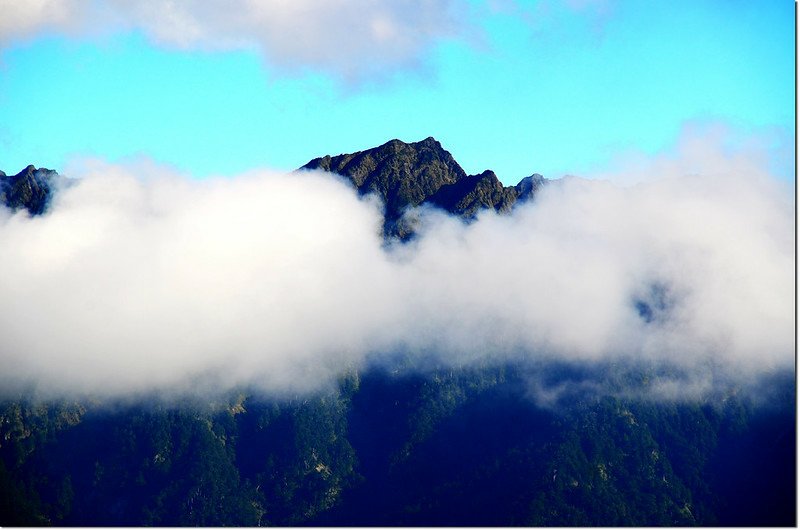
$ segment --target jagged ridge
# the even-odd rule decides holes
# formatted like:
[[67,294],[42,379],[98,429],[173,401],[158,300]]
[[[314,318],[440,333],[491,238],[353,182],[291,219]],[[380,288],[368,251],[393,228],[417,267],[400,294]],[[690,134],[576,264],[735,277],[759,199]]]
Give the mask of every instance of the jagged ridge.
[[[381,197],[385,205],[385,235],[407,237],[414,229],[402,221],[403,212],[409,207],[429,204],[470,220],[482,209],[493,209],[499,212],[509,212],[516,203],[530,199],[546,181],[540,174],[534,174],[521,180],[516,186],[503,186],[494,172],[488,170],[476,175],[468,175],[448,152],[431,136],[419,142],[407,143],[395,139],[377,147],[354,153],[335,156],[328,155],[311,160],[299,169],[328,171],[348,178],[360,194],[374,193]],[[55,171],[30,165],[16,175],[9,176],[0,170],[0,204],[15,210],[25,207],[32,216],[42,214],[48,206],[56,180],[61,176]]]

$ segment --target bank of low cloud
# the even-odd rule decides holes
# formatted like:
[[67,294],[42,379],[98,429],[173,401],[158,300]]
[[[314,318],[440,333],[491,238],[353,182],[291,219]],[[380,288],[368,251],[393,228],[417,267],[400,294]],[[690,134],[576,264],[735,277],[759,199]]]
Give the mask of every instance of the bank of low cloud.
[[706,382],[719,370],[727,377],[749,378],[794,367],[794,209],[790,193],[756,162],[742,167],[742,160],[719,159],[702,174],[686,174],[681,168],[687,157],[681,154],[672,170],[625,186],[606,180],[567,178],[547,184],[534,201],[505,216],[486,211],[469,225],[435,210],[422,210],[419,237],[408,244],[386,246],[381,238],[380,204],[371,197],[359,198],[347,184],[328,174],[255,172],[230,179],[193,180],[161,168],[91,164],[56,194],[48,214],[40,217],[0,211],[0,352],[4,390],[29,384],[45,393],[123,396],[136,393],[197,391],[198,383],[219,391],[248,384],[266,392],[305,392],[323,388],[344,371],[402,356],[420,363],[462,366],[474,363],[556,361],[591,366],[614,362],[671,365]]

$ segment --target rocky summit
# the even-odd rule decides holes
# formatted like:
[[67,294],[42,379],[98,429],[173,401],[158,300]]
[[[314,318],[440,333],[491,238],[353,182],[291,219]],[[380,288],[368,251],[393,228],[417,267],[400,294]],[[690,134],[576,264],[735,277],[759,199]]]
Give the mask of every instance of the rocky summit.
[[467,175],[449,152],[432,136],[413,144],[394,139],[378,147],[350,154],[328,155],[313,159],[300,169],[329,171],[347,178],[361,194],[375,193],[383,200],[385,207],[384,232],[386,236],[408,237],[413,228],[401,220],[407,208],[426,204],[441,208],[467,220],[472,219],[481,209],[493,209],[499,212],[509,212],[515,203],[530,199],[546,181],[540,174],[534,174],[525,178],[515,186],[504,186],[492,170],[488,170],[476,175]]
[[27,209],[31,215],[38,215],[44,212],[50,200],[52,188],[59,174],[55,171],[43,168],[36,169],[33,165],[29,165],[16,175],[10,176],[0,170],[0,203],[14,210],[22,208]]

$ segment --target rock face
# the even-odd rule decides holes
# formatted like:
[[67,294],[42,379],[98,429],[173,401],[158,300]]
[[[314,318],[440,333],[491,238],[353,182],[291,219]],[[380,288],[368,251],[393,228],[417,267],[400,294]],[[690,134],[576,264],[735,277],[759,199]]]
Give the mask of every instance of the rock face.
[[397,220],[407,206],[419,205],[443,186],[455,183],[467,175],[453,158],[451,154],[442,148],[439,142],[432,138],[428,138],[420,142],[408,144],[397,140],[392,140],[381,146],[351,154],[344,154],[333,157],[326,156],[312,160],[300,169],[320,169],[348,177],[361,194],[376,193],[384,200],[386,210],[385,214],[387,221]]
[[50,199],[52,189],[59,175],[55,171],[43,168],[38,169],[30,165],[14,176],[9,176],[0,170],[0,203],[14,210],[25,208],[32,215],[42,214],[46,209]]
[[480,174],[467,176],[452,184],[442,186],[439,190],[426,201],[459,216],[472,219],[482,209],[493,209],[499,212],[507,212],[511,210],[515,203],[527,200],[532,197],[544,182],[543,176],[537,174],[525,178],[515,186],[503,186],[493,171],[487,170]]
[[407,143],[394,139],[381,146],[355,153],[315,158],[300,169],[321,170],[336,173],[348,178],[360,194],[375,193],[385,202],[384,234],[388,236],[406,237],[411,229],[401,218],[408,207],[430,204],[466,219],[471,219],[481,210],[490,208],[500,212],[509,212],[515,203],[532,198],[545,181],[541,175],[536,174],[525,178],[515,186],[504,186],[490,169],[476,175],[468,175],[438,141],[431,137],[415,143]]

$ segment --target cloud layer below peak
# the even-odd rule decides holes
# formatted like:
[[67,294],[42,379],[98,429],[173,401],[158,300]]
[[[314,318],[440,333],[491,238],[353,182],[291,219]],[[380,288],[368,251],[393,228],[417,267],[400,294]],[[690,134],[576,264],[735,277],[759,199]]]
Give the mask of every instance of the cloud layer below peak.
[[671,162],[659,160],[658,176],[623,186],[608,180],[567,178],[549,183],[534,201],[505,216],[486,212],[469,226],[438,211],[422,210],[419,238],[407,245],[384,246],[380,234],[380,205],[372,198],[359,199],[347,184],[326,174],[255,172],[230,179],[195,181],[159,168],[95,164],[57,194],[49,213],[40,217],[0,210],[0,351],[5,389],[32,382],[48,392],[116,395],[163,390],[182,392],[201,380],[219,389],[252,384],[267,392],[310,391],[325,385],[346,369],[384,361],[399,353],[424,362],[465,365],[475,362],[556,361],[583,364],[630,361],[672,365],[709,379],[718,371],[740,379],[794,367],[794,208],[790,194],[753,159],[708,156],[704,174],[687,176],[680,170],[694,154],[685,154]]

